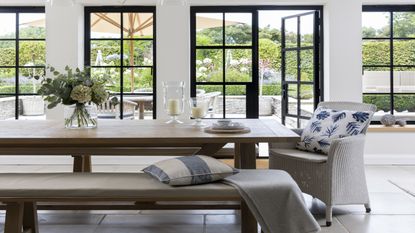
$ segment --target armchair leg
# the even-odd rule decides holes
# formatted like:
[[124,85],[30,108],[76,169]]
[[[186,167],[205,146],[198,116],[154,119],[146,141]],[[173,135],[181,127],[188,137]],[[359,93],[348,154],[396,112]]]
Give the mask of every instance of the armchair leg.
[[366,211],[366,213],[370,213],[371,211],[370,203],[365,203],[367,204],[364,204]]
[[329,226],[327,227],[331,226],[332,222],[332,210],[333,206],[329,205],[327,205],[326,208],[326,226]]

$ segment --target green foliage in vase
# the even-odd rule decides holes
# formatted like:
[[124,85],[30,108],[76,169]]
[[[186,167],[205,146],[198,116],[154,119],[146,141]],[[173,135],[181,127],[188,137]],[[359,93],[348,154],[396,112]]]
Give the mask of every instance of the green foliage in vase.
[[[61,103],[65,105],[74,105],[72,104],[82,105],[86,103],[93,103],[98,105],[103,103],[108,99],[109,95],[105,88],[105,85],[109,77],[105,76],[92,78],[90,74],[90,68],[86,68],[81,71],[78,67],[74,70],[66,65],[65,69],[65,73],[61,73],[53,67],[46,67],[55,78],[51,78],[43,77],[41,82],[41,86],[37,94],[43,95],[45,100],[49,102],[48,108],[51,109]],[[37,75],[36,79],[41,78]]]

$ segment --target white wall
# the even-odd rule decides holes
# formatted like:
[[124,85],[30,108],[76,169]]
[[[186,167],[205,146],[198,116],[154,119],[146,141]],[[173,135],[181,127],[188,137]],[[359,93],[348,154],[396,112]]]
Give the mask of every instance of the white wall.
[[[189,88],[190,64],[189,59],[190,39],[189,5],[324,5],[324,37],[325,43],[324,48],[325,96],[326,100],[361,101],[362,84],[361,79],[361,10],[362,0],[245,0],[189,0],[187,5],[183,6],[179,4],[181,0],[166,0],[163,6],[157,5],[157,89],[159,94],[157,102],[162,103],[161,95],[162,91],[161,82],[167,80],[183,80]],[[47,33],[47,63],[62,69],[65,65],[76,66],[83,66],[83,5],[120,5],[120,0],[74,0],[75,5],[69,0],[53,0],[53,7],[46,5]],[[369,162],[375,158],[389,158],[389,161],[394,161],[400,155],[404,157],[412,156],[410,140],[414,137],[413,133],[400,134],[376,133],[369,133],[366,150]],[[44,0],[1,0],[0,5],[44,5]],[[414,0],[363,0],[364,4],[375,4],[379,2],[386,4],[414,4]],[[125,5],[156,5],[160,0],[127,0]],[[48,118],[61,119],[62,109],[58,109],[48,113]],[[160,103],[157,108],[158,118],[165,118]]]

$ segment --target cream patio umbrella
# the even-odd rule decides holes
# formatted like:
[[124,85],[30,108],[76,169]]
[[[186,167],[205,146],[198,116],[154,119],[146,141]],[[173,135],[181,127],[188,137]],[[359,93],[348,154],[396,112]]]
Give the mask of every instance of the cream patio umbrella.
[[[113,37],[118,34],[119,36],[121,29],[123,34],[123,38],[127,38],[131,39],[139,37],[146,37],[153,36],[153,13],[140,12],[124,13],[122,14],[123,20],[123,28],[121,28],[121,22],[120,13],[115,13],[97,12],[91,14],[91,19],[90,21],[91,33],[98,33],[104,36]],[[223,20],[219,18],[198,15],[196,18],[197,23],[196,24],[197,30],[219,27],[223,27]],[[21,26],[45,27],[45,19],[43,18],[20,24]],[[134,67],[134,40],[128,40],[129,46],[129,65]],[[135,87],[134,86],[134,68],[130,69],[131,92],[134,92]],[[240,24],[240,22],[226,20],[224,25],[233,25]]]

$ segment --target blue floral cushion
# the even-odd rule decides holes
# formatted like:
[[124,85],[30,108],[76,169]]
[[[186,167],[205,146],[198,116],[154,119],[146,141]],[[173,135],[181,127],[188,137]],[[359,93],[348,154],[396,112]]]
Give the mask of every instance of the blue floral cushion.
[[301,136],[301,141],[297,145],[297,149],[326,154],[328,154],[332,140],[339,138],[361,134],[366,127],[370,122],[373,112],[367,111],[350,111],[346,110],[338,111],[322,107],[318,107],[315,111],[312,117],[305,128]]

